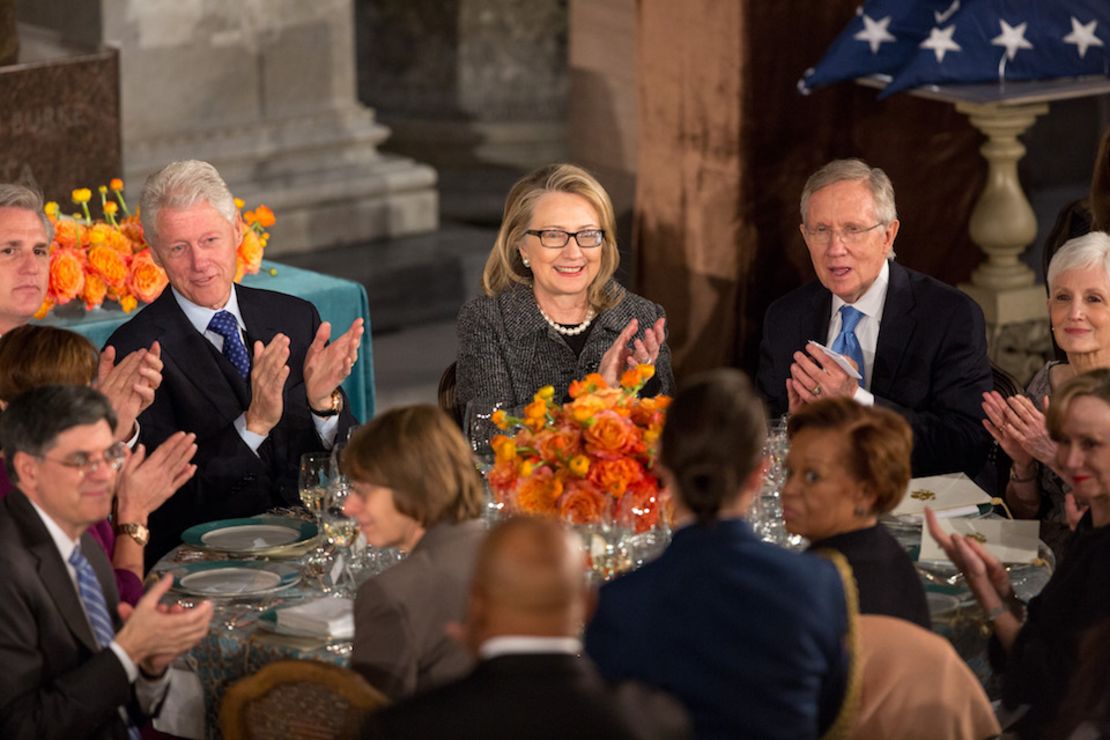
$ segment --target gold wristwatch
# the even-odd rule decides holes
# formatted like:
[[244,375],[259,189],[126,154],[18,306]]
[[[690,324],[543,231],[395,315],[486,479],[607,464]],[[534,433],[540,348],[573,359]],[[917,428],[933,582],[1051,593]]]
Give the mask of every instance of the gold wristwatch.
[[121,523],[116,528],[117,534],[125,534],[129,536],[142,547],[146,546],[149,540],[150,535],[149,530],[146,526],[136,523]]
[[321,417],[331,417],[339,414],[343,407],[343,397],[339,388],[335,388],[330,396],[331,408],[322,411],[310,407],[310,411],[315,415]]

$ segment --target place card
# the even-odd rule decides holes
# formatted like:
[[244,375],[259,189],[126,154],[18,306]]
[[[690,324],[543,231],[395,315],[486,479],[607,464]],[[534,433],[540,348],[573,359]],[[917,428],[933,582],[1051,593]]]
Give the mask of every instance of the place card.
[[941,517],[968,515],[977,513],[978,505],[991,503],[991,497],[963,473],[950,474],[912,479],[902,500],[896,508],[890,513],[894,516],[923,516],[925,507],[929,507]]
[[[1039,520],[973,519],[949,519],[938,520],[938,524],[943,531],[949,534],[958,534],[975,539],[988,551],[1004,563],[1033,563],[1039,557]],[[948,557],[928,532],[927,527],[923,529],[919,561],[949,561]]]

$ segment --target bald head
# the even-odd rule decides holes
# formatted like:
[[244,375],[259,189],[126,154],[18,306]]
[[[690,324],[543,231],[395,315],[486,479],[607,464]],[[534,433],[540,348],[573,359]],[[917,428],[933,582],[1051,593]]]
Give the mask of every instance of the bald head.
[[547,518],[515,517],[500,524],[490,532],[478,553],[472,584],[468,626],[472,643],[476,646],[485,640],[498,635],[577,636],[586,617],[588,602],[583,553],[575,537],[559,522]]

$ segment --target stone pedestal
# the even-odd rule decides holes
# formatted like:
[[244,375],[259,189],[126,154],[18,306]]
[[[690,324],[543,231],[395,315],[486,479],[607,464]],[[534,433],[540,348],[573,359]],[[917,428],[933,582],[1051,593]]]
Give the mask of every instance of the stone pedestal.
[[527,169],[566,157],[567,23],[566,0],[455,0],[447,4],[438,0],[357,0],[360,41],[360,98],[375,109],[393,131],[388,149],[418,156],[440,167],[488,165]]
[[20,182],[41,190],[48,200],[57,200],[65,212],[72,211],[71,192],[74,187],[95,187],[107,183],[120,172],[119,59],[115,50],[88,48],[62,44],[53,36],[23,26],[20,31],[22,40],[18,62],[0,69],[0,182]]
[[147,175],[171,160],[187,158],[207,159],[220,170],[234,193],[251,204],[263,201],[279,215],[268,256],[432,230],[438,225],[434,169],[376,149],[390,134],[355,97],[352,0],[241,0],[232,4],[210,0],[103,0],[95,23],[76,28],[68,23],[64,0],[39,0],[24,14],[36,23],[65,25],[65,34],[96,33],[99,40],[120,48],[124,171],[130,197],[135,197]]

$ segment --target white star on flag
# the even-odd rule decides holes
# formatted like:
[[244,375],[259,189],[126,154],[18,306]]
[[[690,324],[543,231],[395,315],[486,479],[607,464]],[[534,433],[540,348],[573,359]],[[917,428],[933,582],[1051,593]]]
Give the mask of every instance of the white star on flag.
[[1005,20],[1000,19],[1001,34],[991,40],[991,44],[1005,48],[1007,59],[1012,62],[1019,49],[1033,49],[1033,46],[1024,36],[1028,23],[1021,23],[1012,28]]
[[1097,20],[1092,20],[1086,24],[1082,24],[1073,15],[1071,18],[1072,32],[1061,39],[1066,43],[1076,45],[1079,56],[1083,59],[1089,47],[1094,46],[1102,47],[1105,43],[1094,33],[1097,26]]
[[856,40],[868,42],[872,54],[878,53],[882,42],[896,42],[896,37],[889,33],[888,28],[891,21],[891,15],[876,21],[864,13],[863,17],[864,29],[858,32],[852,38]]
[[945,29],[941,29],[937,27],[932,28],[930,32],[930,36],[920,44],[920,48],[927,49],[934,51],[938,63],[943,62],[945,56],[948,51],[958,52],[963,50],[953,39],[955,26],[954,24]]
[[942,12],[934,11],[934,15],[936,22],[938,25],[948,20],[960,7],[960,0],[953,0],[948,9]]

